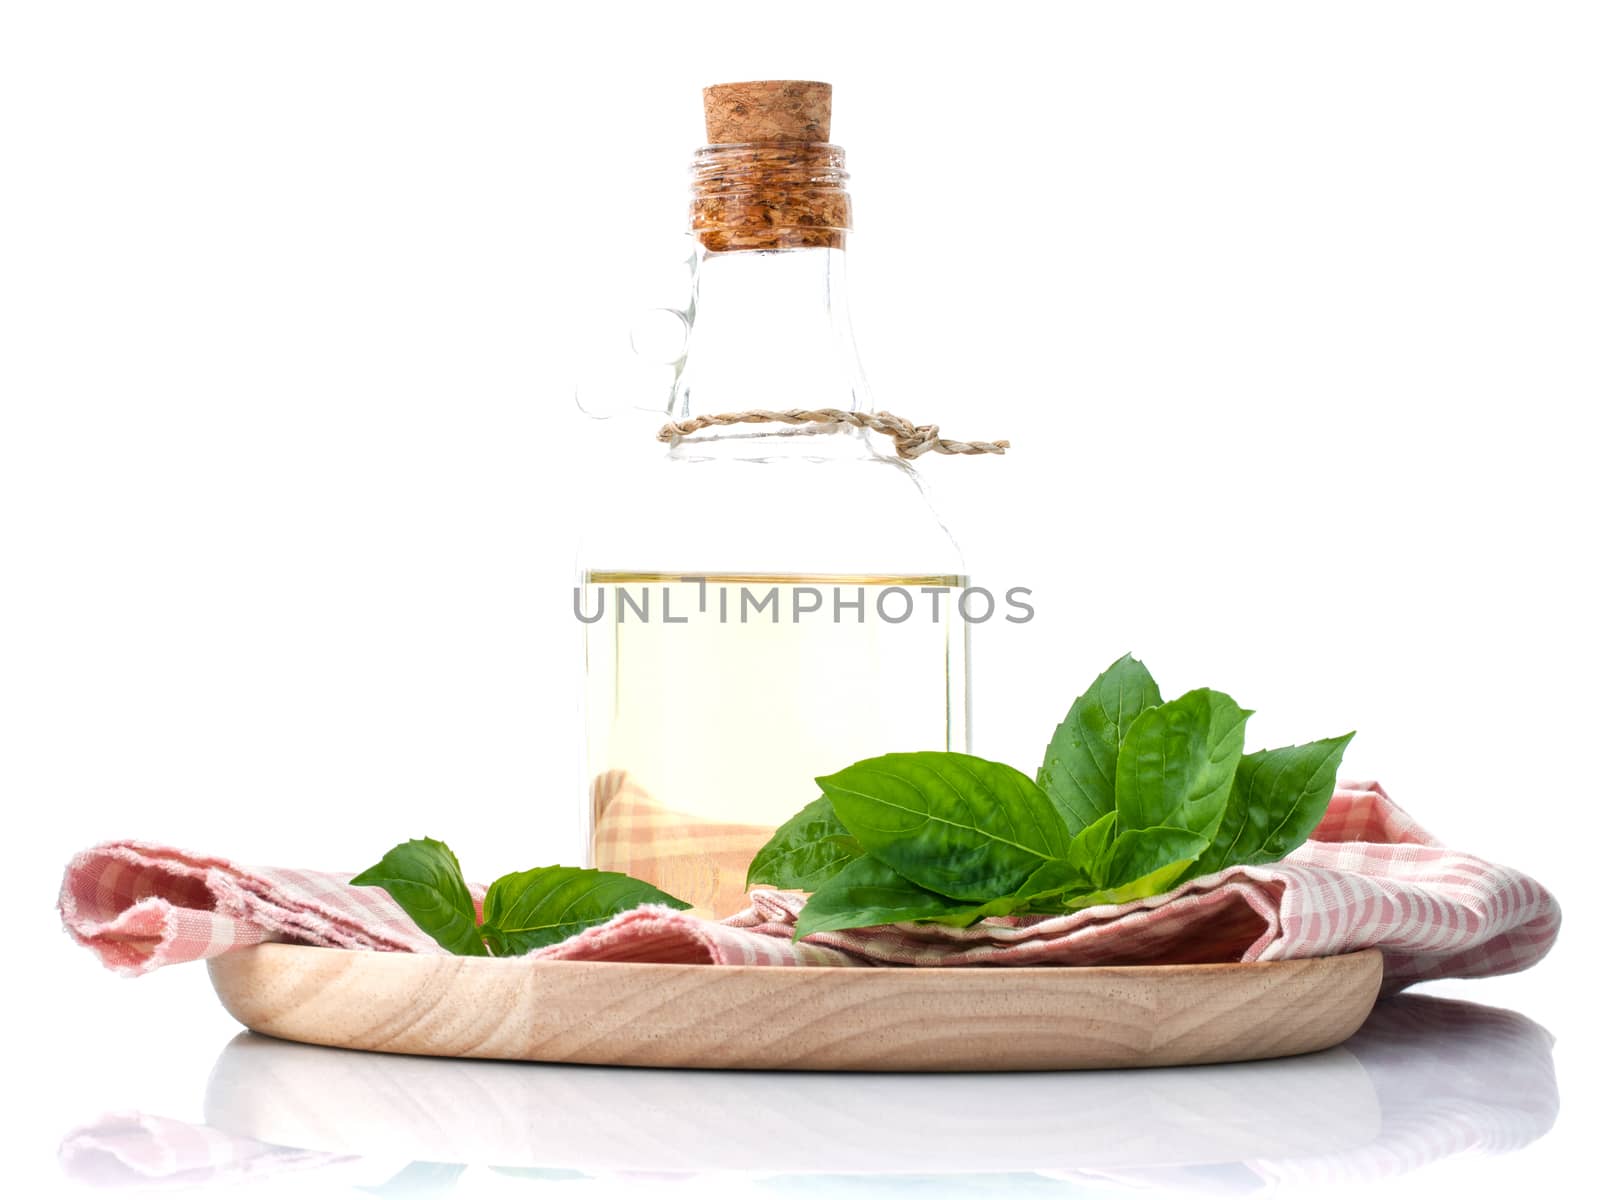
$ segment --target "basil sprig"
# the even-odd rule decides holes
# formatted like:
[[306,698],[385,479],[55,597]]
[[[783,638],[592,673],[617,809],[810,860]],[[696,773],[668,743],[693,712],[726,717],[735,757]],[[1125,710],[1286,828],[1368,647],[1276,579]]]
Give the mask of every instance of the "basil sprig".
[[1187,880],[1232,866],[1276,862],[1305,841],[1327,809],[1340,759],[1354,733],[1303,745],[1242,754],[1248,712],[1222,692],[1200,688],[1165,703],[1144,664],[1126,655],[1106,670],[1074,704],[1056,730],[1034,779],[1000,763],[951,752],[895,753],[867,759],[816,781],[824,794],[776,831],[752,862],[746,883],[809,891],[794,935],[907,921],[929,921],[964,927],[988,916],[1063,912],[1159,896]]
[[352,885],[382,887],[426,934],[451,953],[466,956],[516,956],[557,942],[643,904],[659,904],[682,910],[692,906],[645,882],[620,873],[555,865],[504,875],[491,884],[485,897],[481,924],[455,854],[442,842],[424,837],[396,845],[377,864],[351,879]]

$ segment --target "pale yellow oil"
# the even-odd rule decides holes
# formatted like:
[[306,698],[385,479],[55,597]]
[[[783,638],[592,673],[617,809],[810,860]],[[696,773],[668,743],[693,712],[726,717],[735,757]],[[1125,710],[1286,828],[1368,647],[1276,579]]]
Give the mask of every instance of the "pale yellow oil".
[[744,907],[746,867],[774,828],[820,794],[814,779],[883,752],[967,748],[967,632],[955,602],[968,581],[962,576],[675,574],[591,570],[583,581],[584,614],[594,617],[604,591],[604,616],[586,625],[588,753],[592,792],[593,864],[638,876],[689,902],[703,915],[725,916]]

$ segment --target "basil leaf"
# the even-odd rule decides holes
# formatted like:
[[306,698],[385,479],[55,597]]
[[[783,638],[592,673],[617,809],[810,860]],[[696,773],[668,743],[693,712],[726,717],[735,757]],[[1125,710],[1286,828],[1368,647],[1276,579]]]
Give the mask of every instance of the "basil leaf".
[[981,901],[1009,895],[1048,859],[1065,858],[1071,835],[1049,798],[1032,781],[1011,767],[952,751],[891,754],[869,759],[817,780],[841,821],[869,853],[918,886],[951,899]]
[[754,858],[747,873],[746,889],[760,882],[772,887],[814,891],[850,862],[864,854],[861,845],[839,820],[827,797],[819,797],[778,828]]
[[1324,815],[1336,783],[1337,770],[1353,733],[1301,745],[1259,751],[1241,758],[1233,782],[1226,811],[1213,841],[1187,874],[1193,878],[1236,865],[1253,865],[1278,861],[1305,842]]
[[965,927],[984,917],[1029,913],[1065,912],[1068,897],[1088,892],[1096,885],[1076,866],[1064,859],[1054,859],[1046,862],[1011,895],[968,908],[959,909],[952,913],[926,918],[937,923]]
[[1194,859],[1181,859],[1124,884],[1070,897],[1065,906],[1071,911],[1102,904],[1120,904],[1159,895],[1175,887],[1185,872],[1193,863]]
[[496,956],[519,955],[554,943],[649,902],[687,910],[691,905],[648,884],[620,873],[583,868],[552,866],[504,875],[491,885],[485,898],[482,934]]
[[929,892],[896,873],[892,868],[872,857],[863,856],[851,862],[809,896],[797,919],[794,936],[795,940],[816,932],[865,927],[928,918],[956,918],[955,923],[965,924],[978,919],[974,906]]
[[1029,906],[1034,912],[1067,913],[1092,905],[1117,904],[1161,894],[1177,886],[1207,844],[1203,837],[1185,830],[1158,827],[1121,834],[1094,866],[1091,884],[1068,890],[1064,895],[1045,897]]
[[1114,809],[1117,753],[1134,719],[1145,710],[1163,703],[1156,684],[1143,664],[1127,654],[1105,670],[1073,704],[1052,737],[1036,779],[1063,816],[1074,836]]
[[1122,833],[1112,846],[1102,873],[1103,886],[1118,888],[1148,878],[1181,861],[1186,867],[1200,857],[1208,847],[1206,837],[1182,829],[1166,827],[1153,827]]
[[1087,880],[1063,860],[1052,860],[1042,865],[1016,894],[975,904],[950,899],[921,888],[873,857],[864,856],[851,862],[809,897],[796,922],[795,940],[811,933],[920,920],[960,927],[968,926],[985,917],[1007,915],[1026,910],[1038,897],[1068,890],[1081,890]]
[[392,848],[379,862],[351,879],[354,886],[378,886],[388,892],[419,928],[452,954],[474,956],[487,954],[477,928],[475,907],[454,853],[443,842],[428,838],[407,841]]
[[1018,895],[990,901],[980,905],[970,905],[956,908],[949,912],[922,918],[925,922],[961,928],[967,927],[986,917],[1011,915],[1026,907],[1026,901]]
[[1247,714],[1228,695],[1208,689],[1198,689],[1141,714],[1132,723],[1116,763],[1116,808],[1120,832],[1163,826],[1184,829],[1211,840],[1220,825],[1242,749]]
[[1092,880],[1094,886],[1101,886],[1105,883],[1104,872],[1105,864],[1116,829],[1117,815],[1114,810],[1104,814],[1092,824],[1078,833],[1068,849],[1067,860]]
[[1029,904],[1060,893],[1081,891],[1092,885],[1089,876],[1078,866],[1067,859],[1053,859],[1045,863],[1028,878],[1009,899],[1017,903],[1008,911],[1017,911]]

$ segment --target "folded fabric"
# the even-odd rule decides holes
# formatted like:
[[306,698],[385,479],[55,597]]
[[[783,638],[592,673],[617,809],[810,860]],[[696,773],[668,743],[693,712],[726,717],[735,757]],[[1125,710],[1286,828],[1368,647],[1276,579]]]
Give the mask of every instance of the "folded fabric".
[[[719,923],[658,906],[643,906],[526,957],[534,961],[554,959],[781,966],[1017,966],[1268,961],[1334,955],[1376,946],[1384,952],[1386,994],[1427,978],[1492,976],[1524,969],[1546,955],[1559,930],[1560,910],[1550,893],[1527,875],[1439,845],[1374,783],[1341,784],[1312,839],[1282,862],[1260,867],[1235,867],[1193,881],[1165,896],[1061,916],[990,919],[966,929],[909,924],[815,934],[796,944],[791,937],[803,895],[758,888],[744,911]],[[144,842],[118,840],[76,855],[66,870],[59,906],[66,930],[116,972],[132,975],[270,940],[379,951],[443,953],[381,889],[348,886],[350,875],[243,865]]]
[[772,835],[772,826],[705,820],[676,811],[653,798],[625,771],[613,770],[597,776],[591,786],[594,866],[648,880],[671,895],[683,899],[707,915],[726,915],[738,912],[746,903],[745,877],[751,860]]

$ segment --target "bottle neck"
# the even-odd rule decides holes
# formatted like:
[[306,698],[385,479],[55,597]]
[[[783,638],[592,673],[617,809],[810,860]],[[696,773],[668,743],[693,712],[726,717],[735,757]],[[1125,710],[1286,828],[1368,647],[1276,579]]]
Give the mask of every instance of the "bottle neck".
[[[869,401],[849,319],[843,247],[810,246],[785,249],[702,252],[687,351],[673,398],[673,415],[678,419],[751,409],[866,409]],[[783,426],[743,426],[744,432],[778,433]]]

